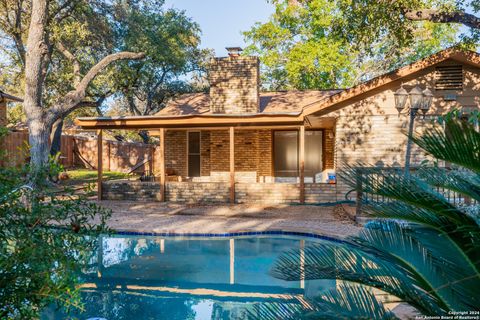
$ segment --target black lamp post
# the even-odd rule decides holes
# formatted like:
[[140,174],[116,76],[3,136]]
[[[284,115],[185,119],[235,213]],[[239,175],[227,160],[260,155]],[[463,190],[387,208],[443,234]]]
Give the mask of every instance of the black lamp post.
[[428,112],[431,106],[433,99],[433,94],[428,88],[422,91],[420,87],[417,85],[408,93],[402,86],[396,91],[394,95],[395,101],[395,106],[399,113],[399,114],[405,109],[408,99],[410,104],[409,108],[407,111],[410,116],[406,154],[405,165],[405,175],[409,174],[410,167],[411,147],[411,139],[413,134],[414,122],[419,110],[421,110],[424,116]]

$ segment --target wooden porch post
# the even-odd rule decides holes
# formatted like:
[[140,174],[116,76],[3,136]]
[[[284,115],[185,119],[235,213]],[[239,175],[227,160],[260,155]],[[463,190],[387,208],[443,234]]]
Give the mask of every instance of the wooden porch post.
[[[5,126],[7,122],[6,119],[6,110],[7,104],[6,106],[6,102],[0,95],[0,126]],[[4,138],[0,138],[0,150],[6,150],[6,143],[4,140]],[[3,157],[1,157],[0,160],[0,166],[3,166]]]
[[300,130],[299,135],[300,133],[299,146],[299,165],[300,187],[300,199],[299,199],[301,204],[305,203],[305,184],[304,180],[305,154],[305,128],[303,124],[301,127],[300,125]]
[[102,199],[102,191],[103,169],[103,131],[98,129],[97,134],[97,198],[100,202]]
[[166,181],[165,172],[165,129],[161,127],[160,132],[160,142],[159,151],[160,179],[160,201],[163,202],[165,201],[166,189],[165,191],[166,186],[165,179]]
[[233,204],[235,203],[235,172],[234,151],[234,127],[230,127],[229,131],[230,135],[230,143],[229,141],[230,149],[229,155],[230,161],[230,203]]

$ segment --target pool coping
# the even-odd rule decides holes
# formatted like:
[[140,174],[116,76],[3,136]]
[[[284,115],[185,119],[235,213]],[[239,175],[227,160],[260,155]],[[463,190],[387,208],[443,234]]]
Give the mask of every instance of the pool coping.
[[193,237],[224,238],[238,237],[242,236],[263,235],[274,235],[297,236],[320,239],[326,240],[339,243],[347,243],[346,240],[337,238],[330,236],[309,232],[279,230],[250,231],[236,232],[212,233],[203,233],[181,232],[155,232],[139,231],[120,229],[113,229],[113,235],[124,235],[147,236],[174,237]]

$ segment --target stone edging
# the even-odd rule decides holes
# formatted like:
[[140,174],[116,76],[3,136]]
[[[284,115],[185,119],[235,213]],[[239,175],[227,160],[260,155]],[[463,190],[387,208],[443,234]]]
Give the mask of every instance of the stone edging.
[[144,232],[128,230],[115,230],[113,235],[122,235],[151,236],[174,237],[220,237],[218,238],[227,237],[235,237],[257,235],[277,235],[298,236],[321,239],[339,243],[346,243],[346,241],[341,239],[314,233],[289,231],[275,230],[244,232],[209,233],[191,233],[185,232],[186,233],[169,232]]

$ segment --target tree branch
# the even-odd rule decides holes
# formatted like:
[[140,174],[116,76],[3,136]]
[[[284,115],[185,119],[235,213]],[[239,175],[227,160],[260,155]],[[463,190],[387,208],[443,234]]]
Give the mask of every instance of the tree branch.
[[474,15],[462,11],[444,12],[434,9],[423,9],[421,10],[406,10],[404,14],[406,18],[412,21],[429,21],[437,23],[459,23],[474,29],[480,29],[480,19]]
[[87,87],[94,78],[110,64],[118,60],[127,59],[133,60],[138,59],[142,59],[145,55],[144,53],[124,52],[120,52],[109,55],[104,58],[91,68],[78,84],[75,89],[66,94],[65,96],[59,99],[53,107],[49,109],[50,116],[54,121],[65,114],[70,112],[70,109],[75,108],[78,104],[82,102],[85,97]]
[[141,59],[145,57],[145,53],[123,52],[118,52],[120,53],[115,53],[108,56],[104,58],[89,70],[88,72],[80,82],[75,91],[78,93],[84,92],[89,84],[97,75],[99,73],[110,64],[116,61],[125,59],[132,60],[136,60]]
[[74,82],[74,86],[76,86],[80,83],[81,79],[81,68],[80,63],[76,57],[65,47],[61,41],[57,41],[56,46],[57,50],[71,62],[73,66]]

